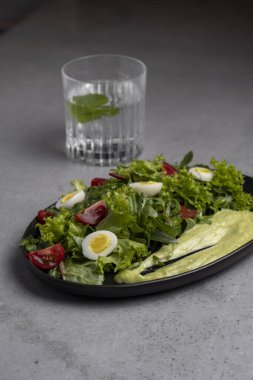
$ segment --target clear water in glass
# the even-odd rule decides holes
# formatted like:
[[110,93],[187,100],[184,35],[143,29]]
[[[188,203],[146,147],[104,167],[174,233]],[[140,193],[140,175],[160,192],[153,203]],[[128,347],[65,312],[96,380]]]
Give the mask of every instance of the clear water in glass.
[[[112,80],[102,80],[91,83],[84,83],[71,88],[67,92],[67,99],[65,99],[66,123],[66,149],[68,157],[78,160],[82,160],[89,164],[100,165],[114,165],[120,162],[127,162],[139,155],[142,149],[144,136],[145,116],[145,100],[136,84],[131,80],[122,81]],[[104,94],[108,99],[106,106],[112,106],[118,108],[118,114],[111,116],[103,116],[90,121],[79,122],[74,118],[69,109],[69,102],[72,102],[75,96],[86,95],[91,94]]]

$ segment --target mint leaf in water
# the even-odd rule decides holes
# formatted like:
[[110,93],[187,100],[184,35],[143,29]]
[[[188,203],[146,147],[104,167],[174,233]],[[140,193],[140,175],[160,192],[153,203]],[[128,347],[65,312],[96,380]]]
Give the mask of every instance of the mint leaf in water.
[[88,108],[92,110],[92,109],[100,107],[104,105],[108,102],[108,97],[102,94],[89,94],[85,95],[73,96],[73,102],[78,105],[82,106],[88,109]]
[[118,114],[119,108],[117,107],[106,105],[109,101],[108,97],[102,94],[86,94],[88,95],[73,96],[73,102],[68,102],[68,109],[72,117],[79,123],[83,123],[95,120],[100,118],[103,116],[114,116]]

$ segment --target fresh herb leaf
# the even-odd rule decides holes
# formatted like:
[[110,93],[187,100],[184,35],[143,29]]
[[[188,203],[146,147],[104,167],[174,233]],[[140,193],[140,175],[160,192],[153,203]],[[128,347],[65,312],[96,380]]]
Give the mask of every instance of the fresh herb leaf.
[[69,112],[74,119],[79,123],[83,123],[95,120],[100,118],[103,116],[116,116],[119,112],[119,108],[114,106],[107,105],[109,99],[105,95],[99,94],[88,94],[86,95],[74,96],[72,102],[68,102],[68,108]]
[[179,168],[181,168],[188,165],[192,160],[193,158],[193,152],[191,151],[189,151],[183,158],[180,163],[179,166]]
[[102,94],[85,94],[87,95],[83,95],[73,96],[73,102],[78,105],[82,106],[88,109],[92,110],[92,109],[100,107],[104,105],[108,102],[108,97]]
[[177,241],[176,239],[161,231],[155,231],[151,236],[151,240],[160,242],[166,244],[168,244],[173,243],[173,244],[177,243]]

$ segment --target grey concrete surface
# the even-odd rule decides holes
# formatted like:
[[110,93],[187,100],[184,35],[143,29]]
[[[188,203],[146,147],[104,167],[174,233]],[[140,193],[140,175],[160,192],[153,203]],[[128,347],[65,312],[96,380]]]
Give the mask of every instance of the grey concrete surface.
[[138,298],[113,300],[90,299],[62,293],[41,282],[30,273],[21,259],[18,244],[26,226],[38,210],[54,202],[72,178],[81,177],[88,181],[94,176],[105,176],[109,168],[93,168],[66,160],[64,153],[64,126],[60,68],[63,63],[74,57],[101,52],[124,54],[141,58],[148,65],[147,141],[142,157],[150,158],[162,151],[170,161],[179,160],[186,151],[193,148],[196,162],[206,162],[211,157],[224,158],[234,163],[245,173],[253,176],[253,106],[253,85],[252,12],[247,2],[189,1],[158,2],[132,1],[104,2],[96,0],[89,2],[57,0],[44,5],[26,19],[0,38],[0,147],[1,244],[0,249],[0,380],[55,379],[120,380],[215,379],[253,380],[253,306],[253,254],[229,269],[198,283],[173,291]]

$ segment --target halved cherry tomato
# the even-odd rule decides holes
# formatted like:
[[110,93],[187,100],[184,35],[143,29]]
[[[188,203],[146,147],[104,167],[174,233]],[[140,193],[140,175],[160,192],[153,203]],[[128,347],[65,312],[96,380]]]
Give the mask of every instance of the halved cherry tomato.
[[195,218],[197,214],[197,210],[193,209],[189,209],[182,205],[180,205],[180,216],[183,218],[191,218],[191,219]]
[[79,213],[75,215],[75,219],[79,222],[83,224],[88,224],[91,226],[95,226],[107,215],[108,211],[106,205],[103,201],[99,201],[87,208],[81,213]]
[[30,261],[37,267],[41,269],[47,270],[52,269],[58,266],[58,265],[64,258],[64,249],[60,242],[50,247],[43,249],[27,253],[26,256],[28,259]]
[[177,171],[173,166],[166,162],[163,162],[163,167],[167,174],[171,176],[173,176]]
[[122,181],[126,181],[127,179],[127,178],[116,173],[112,172],[110,172],[109,175],[117,179]]
[[49,211],[43,210],[39,210],[37,215],[37,219],[40,224],[45,224],[47,216],[48,217],[53,216],[56,214],[54,213]]
[[104,178],[99,178],[98,176],[97,178],[93,178],[91,182],[91,186],[93,187],[96,186],[100,186],[105,184],[108,180]]

